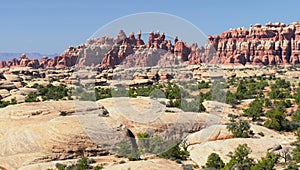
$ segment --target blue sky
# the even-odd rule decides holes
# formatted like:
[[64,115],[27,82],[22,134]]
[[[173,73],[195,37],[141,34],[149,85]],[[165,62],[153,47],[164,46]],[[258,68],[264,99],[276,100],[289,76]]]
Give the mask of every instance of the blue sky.
[[[285,23],[289,23],[295,21],[300,21],[300,15],[299,11],[300,1],[296,0],[277,0],[263,1],[259,0],[243,1],[234,0],[230,1],[204,0],[179,1],[161,0],[138,1],[122,0],[118,1],[114,0],[105,1],[95,0],[22,0],[11,0],[7,1],[1,0],[0,5],[0,52],[39,52],[48,54],[53,53],[60,53],[70,45],[77,45],[83,43],[99,29],[106,24],[118,18],[135,13],[150,12],[160,12],[167,13],[178,16],[191,22],[206,34],[217,34],[230,28],[245,26],[247,27],[251,24],[260,23],[264,24],[269,21],[275,22],[280,21]],[[130,32],[131,30],[124,30]]]

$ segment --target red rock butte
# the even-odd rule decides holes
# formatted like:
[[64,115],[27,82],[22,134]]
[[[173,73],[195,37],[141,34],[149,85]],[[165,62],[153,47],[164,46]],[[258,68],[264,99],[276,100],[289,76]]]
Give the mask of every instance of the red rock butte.
[[173,41],[167,40],[164,33],[156,32],[149,33],[147,44],[141,38],[141,31],[136,36],[133,32],[127,36],[122,29],[115,38],[106,36],[87,40],[86,44],[82,44],[76,47],[69,46],[60,56],[52,58],[44,57],[40,60],[27,58],[25,54],[18,59],[14,58],[9,61],[4,61],[0,62],[0,68],[7,67],[21,67],[44,68],[54,67],[59,68],[63,67],[84,66],[109,67],[113,67],[120,64],[130,66],[149,66],[175,64],[180,63],[184,63],[193,65],[203,63],[225,64],[244,65],[274,65],[297,64],[300,62],[300,22],[294,22],[287,25],[279,22],[273,23],[269,22],[264,25],[258,24],[250,25],[249,29],[244,28],[246,27],[231,29],[218,35],[212,36],[208,36],[207,41],[205,46],[199,46],[195,43],[189,45],[175,36]]

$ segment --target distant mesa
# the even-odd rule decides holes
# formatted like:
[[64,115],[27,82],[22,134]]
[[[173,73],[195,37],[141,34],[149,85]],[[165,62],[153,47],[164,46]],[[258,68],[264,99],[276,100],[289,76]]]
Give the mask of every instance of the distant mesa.
[[40,59],[30,59],[24,54],[18,58],[14,58],[9,61],[4,61],[0,62],[0,68],[7,67],[21,67],[44,68],[54,67],[58,68],[65,67],[79,67],[84,66],[107,67],[114,67],[117,65],[122,65],[130,67],[135,66],[149,66],[175,64],[183,63],[193,65],[204,63],[236,65],[275,65],[296,64],[300,63],[300,22],[294,22],[288,25],[279,22],[273,23],[269,22],[264,25],[258,24],[250,25],[249,30],[244,27],[232,29],[215,36],[207,36],[206,46],[199,46],[195,43],[191,44],[186,43],[175,36],[173,40],[167,40],[164,33],[156,32],[149,33],[147,43],[141,37],[141,31],[136,36],[133,32],[127,36],[123,30],[119,31],[115,38],[106,36],[99,38],[90,39],[84,44],[75,47],[69,46],[62,54],[52,58],[48,57],[44,57]]

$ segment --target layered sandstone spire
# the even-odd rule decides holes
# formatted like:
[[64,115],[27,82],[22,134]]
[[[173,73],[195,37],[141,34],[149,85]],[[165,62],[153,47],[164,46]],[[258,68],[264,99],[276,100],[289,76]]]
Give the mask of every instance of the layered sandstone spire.
[[213,37],[210,36],[208,39],[208,44],[212,44],[216,49],[216,55],[221,59],[221,63],[226,64],[230,63],[253,64],[273,65],[284,64],[295,64],[299,63],[300,37],[300,22],[296,22],[286,25],[278,22],[276,23],[268,23],[263,26],[259,24],[251,25],[249,29],[243,28],[232,29],[221,34]]
[[59,56],[52,58],[44,57],[40,60],[34,59],[28,59],[24,54],[18,59],[15,58],[9,61],[4,61],[0,62],[0,67],[31,67],[36,68],[59,67],[86,66],[109,67],[113,67],[120,64],[130,66],[148,66],[172,64],[184,63],[191,64],[210,63],[225,64],[240,64],[244,65],[249,64],[272,65],[295,64],[300,63],[300,22],[295,22],[287,25],[279,22],[273,23],[269,22],[264,25],[259,24],[251,25],[247,30],[245,27],[232,29],[224,32],[219,35],[212,36],[208,36],[207,41],[205,46],[199,46],[195,43],[189,45],[175,36],[173,40],[167,39],[164,33],[158,31],[148,33],[148,42],[143,42],[141,30],[136,35],[132,32],[127,36],[122,29],[114,38],[106,36],[105,37],[90,39],[84,44],[74,47],[71,46]]

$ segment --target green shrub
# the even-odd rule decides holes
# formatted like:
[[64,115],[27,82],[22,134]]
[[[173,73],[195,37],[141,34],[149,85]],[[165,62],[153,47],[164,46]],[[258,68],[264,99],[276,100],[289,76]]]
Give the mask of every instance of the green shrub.
[[12,98],[10,102],[10,104],[17,104],[17,102],[16,98]]
[[166,108],[165,112],[174,113],[175,111],[167,109]]
[[3,108],[9,106],[7,105],[12,105],[17,104],[17,102],[16,98],[12,98],[10,102],[8,101],[4,101],[0,100],[0,108]]
[[300,102],[300,88],[298,88],[297,87],[296,92],[294,96],[295,101],[299,106]]
[[112,97],[111,90],[110,88],[95,88],[95,96],[96,100],[105,99],[103,98],[108,98]]
[[132,148],[131,144],[127,141],[126,140],[122,140],[117,146],[116,151],[118,156],[123,157],[128,157],[131,152]]
[[168,83],[164,88],[164,92],[167,99],[181,99],[181,91],[178,85],[174,84],[172,84],[168,82]]
[[160,154],[159,157],[167,159],[175,159],[186,160],[189,155],[189,152],[184,150],[181,150],[178,144],[177,144],[165,152]]
[[214,153],[211,153],[208,157],[207,161],[204,168],[213,169],[220,169],[224,167],[225,165],[223,161],[218,154]]
[[300,109],[296,109],[298,110],[291,116],[293,121],[295,121],[300,122]]
[[[88,159],[87,157],[84,157],[80,159],[76,162],[78,163],[72,164],[68,166],[64,164],[57,163],[56,166],[57,169],[60,170],[74,170],[72,169],[81,170],[86,170],[91,169],[93,168],[89,165],[92,163],[96,163],[94,162],[96,161]],[[103,165],[99,165],[101,166],[97,166],[92,169],[94,170],[98,170],[103,169]]]
[[56,101],[61,99],[65,97],[70,97],[69,90],[66,86],[62,84],[58,86],[53,86],[52,84],[48,84],[48,85],[44,87],[44,86],[36,84],[35,84],[31,87],[33,88],[37,88],[38,90],[38,94],[40,95],[34,94],[36,93],[31,93],[26,96],[25,101],[26,102],[36,102],[40,101],[36,98],[39,96],[42,96],[42,98],[44,101],[49,100],[56,100]]
[[249,169],[254,165],[254,161],[253,159],[248,157],[248,156],[251,152],[251,149],[246,145],[248,144],[242,144],[237,147],[234,152],[229,152],[228,156],[231,158],[229,162],[228,162],[224,168],[225,169],[236,169],[234,168],[242,169],[244,170]]
[[104,168],[102,164],[100,166],[98,165],[93,168],[93,170],[100,170]]
[[184,99],[182,99],[181,102],[180,107],[183,111],[188,112],[202,112],[206,111],[206,109],[202,103],[204,101],[196,100],[188,101]]
[[96,95],[92,92],[88,92],[84,91],[80,94],[79,99],[81,101],[96,101],[96,97],[93,95]]
[[290,82],[283,79],[278,79],[274,82],[276,83],[271,84],[271,90],[268,94],[271,99],[283,99],[291,97],[291,92],[290,94],[291,89],[290,86],[291,86]]
[[285,115],[281,110],[283,109],[276,108],[278,109],[273,109],[269,110],[266,114],[270,119],[265,122],[264,125],[265,127],[279,131],[291,131],[296,129],[298,125],[296,121],[293,121],[291,122],[287,120]]
[[300,162],[300,145],[298,144],[295,149],[294,149],[292,153],[293,159],[294,160],[297,162]]
[[282,129],[281,125],[280,124],[277,120],[273,119],[269,120],[267,120],[263,125],[268,128],[271,129],[278,130],[276,131],[281,131]]
[[264,101],[264,107],[270,107],[272,104],[269,98],[265,98]]
[[238,95],[231,93],[229,90],[226,95],[226,102],[225,100],[226,103],[231,105],[234,106],[240,103],[240,101],[237,96]]
[[226,100],[226,93],[225,89],[226,89],[225,81],[222,77],[222,79],[217,79],[212,82],[212,85],[210,90],[211,96],[211,100],[221,102],[225,102]]
[[26,82],[22,81],[21,83],[22,87],[24,87],[28,85]]
[[200,83],[199,81],[197,85],[198,87],[198,89],[203,89],[210,88],[209,82],[205,82],[203,79]]
[[232,133],[234,138],[245,138],[249,137],[250,131],[250,125],[247,121],[243,120],[236,121],[235,119],[231,119],[230,121],[231,122],[227,124],[227,129]]
[[251,170],[264,170],[262,169],[271,170],[275,170],[274,167],[277,162],[278,162],[279,157],[280,156],[273,153],[268,152],[265,157],[261,158],[262,159],[258,161],[257,164],[251,167]]
[[37,99],[38,95],[35,93],[29,93],[25,98],[25,102],[38,102],[41,100]]
[[299,170],[299,166],[298,168],[297,164],[293,163],[289,163],[288,166],[283,170]]
[[235,119],[239,117],[239,115],[234,115],[236,114],[229,113],[227,116],[230,118]]
[[139,152],[143,154],[143,153],[147,153],[158,154],[160,151],[161,153],[163,143],[162,138],[158,136],[151,136],[147,133],[139,133],[137,134],[138,140]]
[[68,165],[62,164],[58,164],[60,163],[56,164],[56,168],[59,170],[65,170],[67,166]]
[[69,90],[70,89],[67,89],[65,85],[54,86],[51,84],[50,84],[45,87],[41,86],[38,87],[40,97],[41,96],[43,96],[43,100],[51,100],[49,99],[57,100],[61,99],[67,96],[68,96]]
[[249,108],[245,109],[244,110],[244,116],[251,117],[253,121],[257,120],[261,115],[262,117],[263,109],[263,101],[261,99],[257,99],[257,98],[252,102],[251,101]]
[[89,165],[88,158],[84,157],[83,158],[79,160],[76,166],[76,169],[79,170],[85,170],[89,169],[90,166]]
[[128,156],[129,161],[135,161],[140,159],[140,152],[136,149],[132,149],[129,155]]

